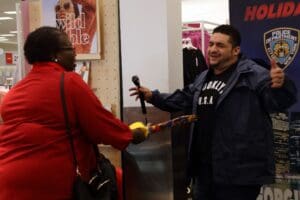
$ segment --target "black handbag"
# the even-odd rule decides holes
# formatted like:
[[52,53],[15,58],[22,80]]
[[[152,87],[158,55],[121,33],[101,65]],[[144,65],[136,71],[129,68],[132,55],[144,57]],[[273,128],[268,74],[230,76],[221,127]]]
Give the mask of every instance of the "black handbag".
[[97,165],[88,182],[84,181],[81,176],[78,164],[78,161],[75,153],[74,144],[69,122],[67,109],[64,91],[64,73],[62,73],[60,83],[60,92],[63,109],[67,134],[69,139],[73,157],[73,161],[76,172],[76,178],[73,187],[73,195],[72,199],[77,200],[117,200],[118,196],[117,190],[116,177],[115,167],[111,163],[104,155],[99,152],[97,145],[93,145],[94,150],[97,162]]

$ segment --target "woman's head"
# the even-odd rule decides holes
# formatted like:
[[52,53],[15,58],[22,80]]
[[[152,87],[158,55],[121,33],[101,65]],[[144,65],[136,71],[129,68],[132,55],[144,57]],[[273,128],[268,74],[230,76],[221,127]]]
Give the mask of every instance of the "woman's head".
[[70,71],[74,70],[75,64],[75,59],[76,53],[75,55],[74,49],[66,34],[58,29],[53,27],[40,27],[34,31],[29,34],[25,42],[24,49],[24,53],[28,63],[33,64],[37,62],[56,62],[66,69],[66,70]]
[[[58,0],[56,5],[55,8],[56,18],[60,19],[71,18],[73,17],[76,18],[79,16],[79,9],[77,4],[72,0]],[[70,16],[67,16],[68,15]],[[72,16],[73,15],[75,16]]]

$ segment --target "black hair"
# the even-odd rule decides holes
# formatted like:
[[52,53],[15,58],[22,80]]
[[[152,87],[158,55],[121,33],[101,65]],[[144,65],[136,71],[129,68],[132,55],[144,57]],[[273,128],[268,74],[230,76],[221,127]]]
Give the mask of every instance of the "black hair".
[[77,3],[76,3],[72,0],[73,6],[74,8],[75,18],[79,17],[80,12],[79,14],[79,8]]
[[213,33],[221,33],[229,36],[230,37],[230,41],[234,48],[235,47],[240,46],[241,44],[241,39],[240,32],[234,27],[230,25],[224,24],[225,25],[221,25],[217,27],[213,30]]
[[24,54],[29,64],[32,64],[36,62],[47,61],[53,61],[54,58],[56,54],[60,49],[61,43],[61,36],[66,34],[58,29],[54,27],[43,26],[30,33],[27,38],[24,45]]

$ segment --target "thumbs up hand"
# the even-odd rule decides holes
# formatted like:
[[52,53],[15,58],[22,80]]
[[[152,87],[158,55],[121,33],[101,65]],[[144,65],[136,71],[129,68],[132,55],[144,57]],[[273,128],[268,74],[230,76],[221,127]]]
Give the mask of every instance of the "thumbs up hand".
[[285,75],[282,69],[276,64],[275,60],[271,59],[270,61],[271,65],[270,73],[271,81],[271,88],[281,88],[284,82]]

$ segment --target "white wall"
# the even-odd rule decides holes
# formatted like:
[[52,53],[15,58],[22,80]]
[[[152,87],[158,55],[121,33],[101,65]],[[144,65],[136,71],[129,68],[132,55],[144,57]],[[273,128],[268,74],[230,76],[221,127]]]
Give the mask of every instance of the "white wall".
[[167,3],[167,17],[168,25],[167,29],[168,37],[168,54],[169,82],[169,91],[172,92],[177,89],[183,87],[183,66],[182,43],[182,35],[181,20],[182,22],[181,15],[181,0],[168,0]]
[[134,0],[128,1],[124,0],[120,0],[120,19],[122,68],[123,90],[123,101],[124,107],[139,106],[139,102],[136,102],[133,97],[129,97],[129,88],[134,86],[130,79],[134,75],[138,75],[142,85],[149,87],[151,89],[159,88],[162,92],[167,92],[174,87],[181,87],[183,78],[182,71],[181,35],[181,0]]

